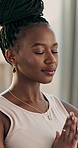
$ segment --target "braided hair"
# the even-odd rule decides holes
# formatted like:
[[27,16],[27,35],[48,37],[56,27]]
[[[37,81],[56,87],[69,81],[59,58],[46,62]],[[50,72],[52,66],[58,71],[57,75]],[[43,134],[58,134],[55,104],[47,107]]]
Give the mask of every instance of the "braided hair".
[[18,34],[20,30],[20,26],[21,27],[27,26],[33,23],[42,23],[49,24],[47,20],[43,17],[43,14],[44,4],[42,0],[13,0],[9,1],[11,0],[1,0],[0,3],[0,24],[2,27],[1,31],[0,32],[0,47],[3,54],[7,62],[7,60],[5,54],[6,49],[10,48],[14,46],[14,42],[15,42],[17,38],[16,39],[16,34]]

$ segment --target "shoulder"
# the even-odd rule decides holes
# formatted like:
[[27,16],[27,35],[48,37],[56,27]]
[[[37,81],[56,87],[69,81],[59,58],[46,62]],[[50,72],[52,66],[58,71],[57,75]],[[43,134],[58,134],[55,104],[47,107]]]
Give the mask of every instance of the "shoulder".
[[72,105],[66,102],[62,101],[61,101],[68,113],[73,112],[74,112],[75,115],[78,119],[78,109]]
[[78,109],[74,106],[66,102],[65,102],[54,95],[46,93],[44,93],[47,97],[48,99],[52,100],[52,104],[54,101],[54,104],[57,104],[60,108],[60,106],[64,109],[65,107],[65,109],[68,113],[69,115],[70,112],[74,112],[75,115],[78,119]]
[[5,138],[9,130],[10,126],[10,120],[4,113],[0,111],[0,132],[2,132],[4,138]]
[[2,146],[2,148],[3,148],[4,138],[4,126],[2,113],[0,111],[0,146]]
[[65,111],[65,114],[68,114],[68,112],[66,108],[60,99],[56,96],[51,94],[45,93],[47,100],[49,100],[50,103],[53,108],[56,108],[60,111],[64,113]]

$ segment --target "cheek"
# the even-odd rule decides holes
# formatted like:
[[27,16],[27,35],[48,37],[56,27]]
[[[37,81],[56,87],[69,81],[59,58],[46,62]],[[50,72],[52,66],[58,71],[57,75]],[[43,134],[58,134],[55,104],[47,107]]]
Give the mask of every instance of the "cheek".
[[33,57],[33,58],[30,57],[26,59],[23,59],[23,62],[21,66],[27,67],[25,68],[28,69],[26,68],[30,69],[33,69],[34,71],[34,68],[39,68],[41,64],[40,59],[39,60]]
[[39,57],[32,53],[26,52],[28,53],[24,52],[26,53],[23,52],[23,55],[21,52],[20,57],[18,60],[18,64],[20,69],[26,71],[30,70],[30,72],[33,68],[33,70],[38,69],[40,69],[42,65],[43,61],[43,59]]
[[42,63],[43,63],[43,59],[38,56],[34,54],[31,54],[30,56],[26,58],[25,63],[31,67],[31,68],[34,67],[41,67]]

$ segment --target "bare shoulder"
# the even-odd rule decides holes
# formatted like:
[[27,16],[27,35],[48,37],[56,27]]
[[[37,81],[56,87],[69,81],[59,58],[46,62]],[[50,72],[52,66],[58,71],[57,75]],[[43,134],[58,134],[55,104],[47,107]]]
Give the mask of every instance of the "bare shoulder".
[[0,148],[4,148],[4,126],[2,118],[3,118],[2,115],[1,111],[0,113]]
[[[4,141],[6,137],[10,127],[10,119],[6,115],[0,111],[0,142],[2,141],[2,142]],[[0,145],[0,146],[2,146]],[[0,143],[1,144],[1,143]],[[1,148],[1,147],[0,148]]]
[[72,105],[66,102],[62,101],[61,101],[68,113],[73,112],[74,112],[75,115],[78,119],[78,109]]

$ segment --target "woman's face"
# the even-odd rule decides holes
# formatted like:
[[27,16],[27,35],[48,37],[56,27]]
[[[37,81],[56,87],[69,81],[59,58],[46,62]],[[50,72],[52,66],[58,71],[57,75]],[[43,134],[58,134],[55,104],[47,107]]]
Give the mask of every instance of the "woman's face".
[[45,83],[49,83],[51,82],[56,70],[58,62],[58,55],[57,51],[58,45],[56,41],[56,39],[54,33],[49,26],[42,24],[35,24],[30,27],[26,28],[24,28],[20,31],[19,36],[17,43],[18,45],[19,51],[20,52],[16,53],[16,59],[17,73],[20,78],[25,78],[23,79],[28,80],[32,82]]

